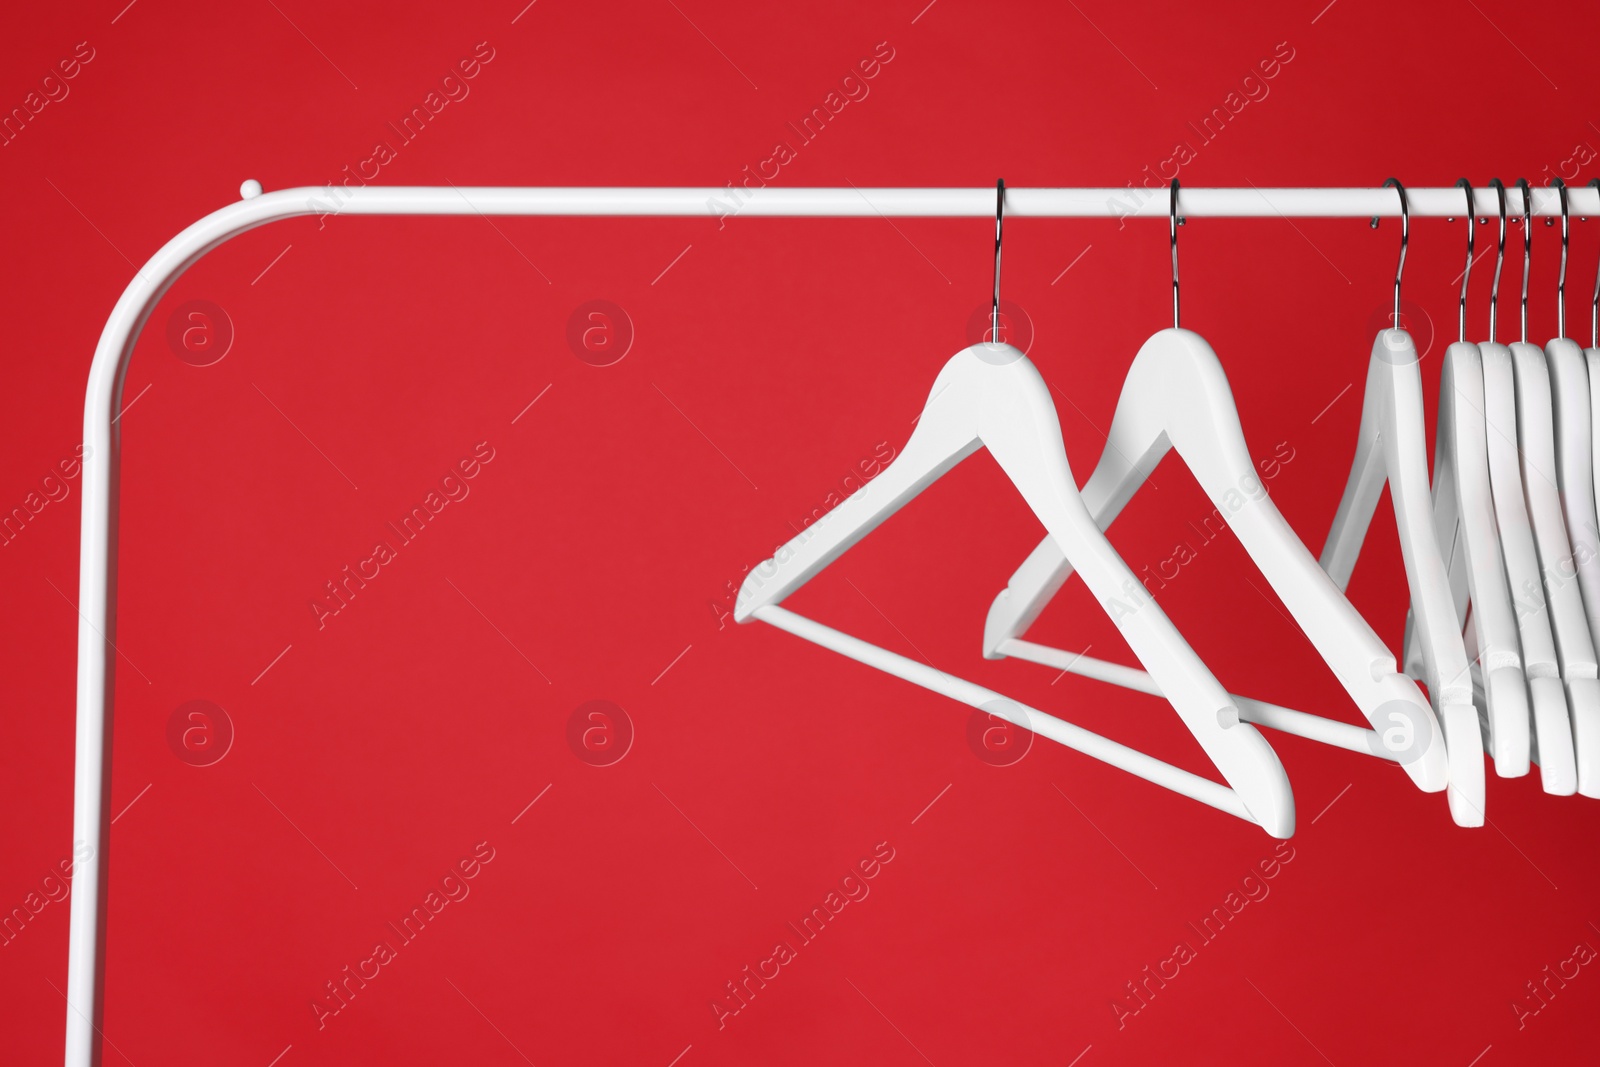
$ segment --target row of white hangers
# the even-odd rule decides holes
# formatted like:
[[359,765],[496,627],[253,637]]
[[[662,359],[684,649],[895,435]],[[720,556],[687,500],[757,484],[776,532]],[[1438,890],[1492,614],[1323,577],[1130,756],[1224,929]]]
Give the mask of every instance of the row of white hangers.
[[[1563,335],[1542,350],[1525,339],[1530,191],[1521,181],[1524,232],[1523,339],[1507,347],[1494,340],[1507,219],[1505,187],[1498,181],[1500,236],[1488,342],[1466,341],[1465,302],[1473,254],[1471,187],[1464,181],[1469,261],[1462,283],[1460,338],[1445,355],[1432,483],[1429,476],[1419,355],[1398,314],[1410,220],[1404,187],[1391,178],[1403,211],[1394,326],[1379,332],[1372,349],[1355,461],[1319,562],[1278,511],[1257,475],[1221,361],[1203,337],[1179,326],[1178,181],[1172,181],[1170,209],[1174,324],[1146,341],[1128,371],[1101,459],[1081,490],[1072,474],[1048,385],[1021,351],[1005,343],[979,343],[956,353],[941,370],[906,447],[884,471],[749,573],[736,602],[737,621],[757,619],[1003,719],[1288,838],[1295,828],[1295,806],[1287,774],[1257,725],[1397,762],[1422,791],[1446,791],[1456,824],[1481,827],[1485,817],[1485,750],[1501,776],[1521,776],[1536,761],[1547,793],[1600,795],[1600,562],[1595,480],[1600,439],[1590,413],[1600,413],[1600,346],[1584,350]],[[1027,660],[1166,698],[1227,784],[1194,774],[1033,707],[788,611],[782,601],[947,471],[985,447],[1048,532],[992,603],[983,631],[983,656]],[[1103,534],[1169,451],[1182,459],[1372,728],[1231,694],[1218,682]],[[1411,600],[1404,641],[1404,670],[1344,593],[1385,484],[1392,496]],[[1024,640],[1028,627],[1074,572],[1112,618],[1143,670]],[[997,337],[1005,187],[997,189],[993,314]],[[1563,187],[1561,293],[1564,298],[1569,221]]]

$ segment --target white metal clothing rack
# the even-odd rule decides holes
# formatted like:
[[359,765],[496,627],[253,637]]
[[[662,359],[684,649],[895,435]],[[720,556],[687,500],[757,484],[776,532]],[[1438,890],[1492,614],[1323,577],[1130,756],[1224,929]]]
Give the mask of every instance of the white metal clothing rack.
[[[116,416],[128,360],[151,310],[173,281],[206,253],[240,233],[271,222],[303,215],[426,216],[881,217],[991,218],[995,211],[995,188],[832,188],[424,187],[294,188],[263,194],[256,182],[246,182],[242,199],[204,217],[171,239],[139,270],[116,304],[102,332],[91,366],[85,403],[80,569],[74,817],[74,891],[71,904],[65,1057],[66,1067],[89,1067],[97,1061],[103,889],[109,762],[104,740],[110,711],[114,570],[113,522],[119,467]],[[1178,214],[1188,218],[1400,217],[1400,202],[1393,190],[1380,188],[1188,188],[1179,192]],[[1170,202],[1166,185],[1149,188],[1006,188],[1008,217],[1148,218],[1167,222]],[[1408,188],[1411,217],[1456,217],[1463,213],[1461,188]],[[1520,191],[1507,190],[1514,213],[1557,218],[1561,209],[1555,188],[1531,190],[1531,205],[1523,205]],[[1600,188],[1569,189],[1572,214],[1600,215]],[[1475,192],[1476,215],[1499,216],[1499,203],[1490,189]]]

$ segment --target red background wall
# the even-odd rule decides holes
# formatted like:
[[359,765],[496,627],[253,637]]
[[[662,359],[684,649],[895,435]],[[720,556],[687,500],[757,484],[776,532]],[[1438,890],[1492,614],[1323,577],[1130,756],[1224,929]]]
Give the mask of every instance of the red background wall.
[[[1272,734],[1299,798],[1299,833],[1279,850],[1261,831],[1044,741],[1002,768],[969,745],[969,710],[773,630],[720,618],[731,584],[907,435],[933,377],[988,297],[990,229],[985,221],[667,220],[298,219],[245,234],[191,269],[157,308],[130,365],[126,408],[105,1063],[741,1063],[1570,1062],[1592,1052],[1600,981],[1584,968],[1542,1006],[1525,987],[1600,939],[1594,803],[1542,795],[1537,777],[1490,781],[1488,827],[1464,831],[1391,765]],[[0,152],[6,235],[0,505],[63,491],[0,549],[7,612],[0,908],[43,905],[0,949],[6,1063],[50,1064],[60,1055],[68,907],[50,873],[69,858],[79,481],[43,481],[79,445],[84,377],[100,327],[135,266],[253,177],[270,189],[335,183],[390,141],[381,185],[723,185],[791,143],[776,185],[1115,186],[1142,182],[1186,142],[1188,185],[1422,185],[1595,175],[1595,11],[1569,5],[1556,26],[1508,4],[1108,4],[663,4],[229,5],[115,0],[8,12],[0,106],[56,94]],[[1184,230],[1185,318],[1223,357],[1256,455],[1292,455],[1270,484],[1275,501],[1318,550],[1348,469],[1370,336],[1386,310],[1398,230],[1351,221],[1198,221]],[[796,609],[1201,770],[1199,751],[1160,701],[977,653],[984,612],[1039,530],[986,457],[959,469],[792,599]],[[1168,315],[1165,225],[1018,220],[1008,230],[1004,294],[1029,317],[1080,478],[1092,468],[1131,354]],[[1355,711],[1230,539],[1209,543],[1163,592],[1161,602],[1230,689],[1355,720]],[[1405,294],[1431,386],[1452,324],[1462,225],[1417,221]],[[322,626],[310,602],[479,445],[493,455],[421,535]],[[1166,559],[1211,506],[1170,461],[1112,531],[1134,569]],[[1350,594],[1391,644],[1404,621],[1404,577],[1386,504]],[[634,337],[620,362],[592,366],[566,340],[574,309],[600,298],[623,309]],[[1039,621],[1042,639],[1128,656],[1079,588]],[[597,767],[568,720],[592,699],[622,707],[634,739],[621,761]],[[234,335],[224,358],[205,367],[167,329],[194,299],[220,307]],[[893,55],[811,143],[790,130],[876,50]],[[876,852],[888,859],[812,944],[789,929]],[[1533,339],[1554,332],[1555,229],[1535,234]],[[796,955],[735,1014],[711,1005],[782,939]],[[313,1005],[382,940],[397,951],[335,1014]],[[232,746],[209,766],[224,725],[171,741],[174,714],[193,699],[223,708]],[[1139,1010],[1127,989],[1184,941],[1194,957]],[[1574,223],[1573,289],[1587,296],[1600,226]],[[446,889],[453,895],[412,944],[386,926]],[[446,88],[456,95],[409,143],[388,126]],[[1210,942],[1188,925],[1241,897],[1250,903]],[[1230,102],[1239,112],[1209,141],[1188,125]],[[73,79],[42,83],[84,41]],[[478,49],[475,78],[443,84]]]

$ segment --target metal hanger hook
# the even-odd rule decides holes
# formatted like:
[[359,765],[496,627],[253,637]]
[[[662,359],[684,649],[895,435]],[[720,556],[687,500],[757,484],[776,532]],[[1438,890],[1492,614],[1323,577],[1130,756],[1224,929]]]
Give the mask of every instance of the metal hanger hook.
[[1180,328],[1180,296],[1177,227],[1184,224],[1184,220],[1178,213],[1178,203],[1180,184],[1178,178],[1172,178],[1170,188],[1169,215],[1169,229],[1172,269],[1174,328]]
[[996,206],[996,227],[994,251],[994,265],[990,339],[994,343],[1000,343],[999,313],[1002,249],[1004,197],[1005,188],[1003,178],[997,181]]
[[1467,248],[1466,265],[1463,271],[1458,313],[1458,333],[1460,342],[1466,342],[1466,308],[1470,275],[1474,261],[1475,243],[1475,235],[1473,227],[1475,203],[1472,187],[1468,179],[1463,177],[1455,183],[1457,187],[1464,189],[1467,209],[1465,219],[1467,226]]
[[1558,193],[1561,215],[1561,253],[1558,280],[1558,326],[1557,337],[1566,338],[1565,313],[1565,286],[1567,271],[1569,250],[1570,222],[1568,196],[1564,181],[1557,176],[1552,182]]
[[[1402,228],[1400,251],[1394,284],[1394,304],[1392,328],[1401,329],[1401,284],[1406,258],[1409,235],[1409,207],[1407,195],[1403,185],[1397,178],[1391,177],[1385,181],[1382,188],[1394,187],[1397,191],[1401,208]],[[1380,219],[1375,215],[1371,221],[1372,228],[1377,229]]]
[[1498,292],[1504,260],[1507,225],[1507,204],[1505,186],[1499,178],[1491,178],[1489,185],[1496,190],[1499,215],[1499,229],[1496,262],[1491,292],[1489,330],[1489,342],[1496,342]]
[[1524,267],[1521,293],[1520,316],[1521,340],[1527,342],[1529,272],[1531,268],[1531,236],[1532,226],[1531,191],[1528,181],[1524,178],[1519,178],[1516,183],[1522,197],[1524,237]]

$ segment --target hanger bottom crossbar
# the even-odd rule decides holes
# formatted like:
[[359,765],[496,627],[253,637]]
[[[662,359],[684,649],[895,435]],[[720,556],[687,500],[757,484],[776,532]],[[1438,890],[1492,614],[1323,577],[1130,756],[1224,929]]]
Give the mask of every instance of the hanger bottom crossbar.
[[1049,714],[1027,706],[994,691],[854,637],[774,604],[754,610],[752,617],[862,663],[1008,721],[1031,732],[1259,826],[1234,789],[1165,762]]
[[[1230,693],[1243,721],[1368,755],[1380,755],[1383,750],[1381,738],[1374,730]],[[1142,670],[1018,639],[1012,638],[999,643],[998,651],[1009,657],[1025,660],[1156,696],[1164,695],[1148,673]]]

